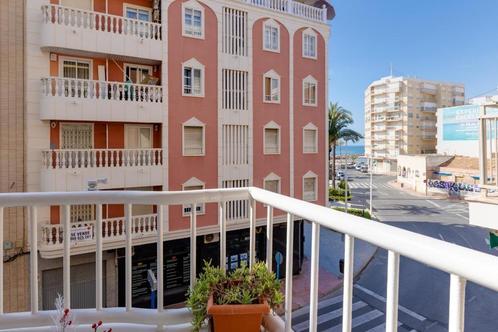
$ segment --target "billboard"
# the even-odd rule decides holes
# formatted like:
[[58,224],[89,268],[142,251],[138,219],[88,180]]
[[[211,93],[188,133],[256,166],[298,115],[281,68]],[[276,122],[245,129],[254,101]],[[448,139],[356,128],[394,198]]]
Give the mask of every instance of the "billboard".
[[[443,123],[442,127],[443,133],[443,140],[448,141],[479,141],[479,127],[480,105],[463,105],[465,106],[454,107],[442,109],[442,117]],[[498,114],[498,109],[488,109],[487,114]]]

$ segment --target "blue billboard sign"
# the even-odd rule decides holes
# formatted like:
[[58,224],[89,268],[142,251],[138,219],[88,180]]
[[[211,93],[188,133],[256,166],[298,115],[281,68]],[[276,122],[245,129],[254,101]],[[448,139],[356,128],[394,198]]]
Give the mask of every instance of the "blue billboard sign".
[[[443,140],[450,141],[460,141],[479,140],[479,127],[480,105],[465,105],[451,108],[446,108],[442,110],[443,114],[442,117],[443,123],[442,127],[443,133]],[[498,109],[488,109],[487,114],[498,114]]]

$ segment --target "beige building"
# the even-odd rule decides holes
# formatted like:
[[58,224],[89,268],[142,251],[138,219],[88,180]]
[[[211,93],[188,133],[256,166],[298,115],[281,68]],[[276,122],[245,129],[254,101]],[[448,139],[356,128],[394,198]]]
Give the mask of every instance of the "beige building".
[[438,108],[462,105],[465,99],[465,92],[463,84],[457,84],[423,80],[414,78],[388,76],[370,84],[365,92],[365,152],[367,157],[373,157],[375,161],[373,170],[379,173],[396,173],[396,156],[406,154],[419,154],[436,153],[436,112]]
[[[24,132],[24,14],[24,0],[19,0],[0,1],[0,125],[0,192],[22,192],[25,188]],[[3,308],[5,312],[27,310],[29,303],[29,274],[28,270],[29,256],[24,254],[28,251],[27,244],[27,230],[25,218],[25,210],[21,208],[10,208],[4,211],[3,225],[0,219],[0,225],[5,242],[3,247],[4,297]]]

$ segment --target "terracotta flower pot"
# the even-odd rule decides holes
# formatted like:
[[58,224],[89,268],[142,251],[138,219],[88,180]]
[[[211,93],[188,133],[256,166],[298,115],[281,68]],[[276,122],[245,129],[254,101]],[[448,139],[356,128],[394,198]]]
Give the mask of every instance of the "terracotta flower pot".
[[208,314],[212,316],[214,323],[214,332],[231,332],[236,330],[238,332],[259,332],[263,315],[270,313],[270,308],[266,300],[265,300],[258,304],[242,305],[218,305],[214,304],[213,295],[209,297],[207,309]]

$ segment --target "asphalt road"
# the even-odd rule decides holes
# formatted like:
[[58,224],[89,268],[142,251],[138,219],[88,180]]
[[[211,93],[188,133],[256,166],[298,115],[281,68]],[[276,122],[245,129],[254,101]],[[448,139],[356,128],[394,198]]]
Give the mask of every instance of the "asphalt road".
[[[466,202],[448,200],[434,199],[412,195],[389,186],[388,182],[395,178],[384,176],[374,176],[373,206],[375,215],[380,221],[418,233],[498,256],[498,250],[490,250],[485,240],[489,237],[488,231],[468,225],[468,207]],[[442,331],[447,330],[449,293],[449,275],[406,258],[402,257],[400,265],[400,305],[416,315],[424,316],[428,320],[422,325],[412,327],[417,330],[434,331]],[[491,332],[498,331],[498,293],[468,282],[466,293],[466,313],[465,326],[467,331]],[[387,254],[385,250],[379,250],[372,261],[356,281],[356,285],[380,297],[385,297],[387,262]],[[369,191],[369,175],[347,170],[351,178],[350,184],[353,194],[353,204],[368,207]],[[375,296],[370,298],[367,296],[361,299],[371,305],[375,306]]]

